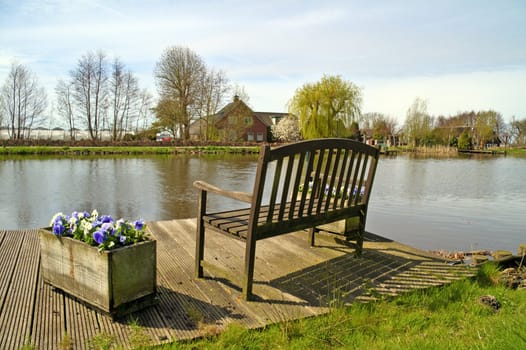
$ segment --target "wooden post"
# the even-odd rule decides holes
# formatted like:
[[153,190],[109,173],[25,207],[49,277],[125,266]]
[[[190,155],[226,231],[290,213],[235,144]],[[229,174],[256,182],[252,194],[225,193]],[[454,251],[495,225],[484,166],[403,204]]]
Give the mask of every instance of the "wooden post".
[[253,280],[255,260],[256,238],[251,234],[249,234],[246,244],[245,261],[245,267],[243,285],[243,298],[248,301],[253,299],[252,291],[253,287]]
[[205,234],[204,223],[202,218],[206,213],[206,208],[207,192],[201,189],[198,204],[198,212],[196,234],[196,246],[195,269],[195,275],[198,279],[203,277],[203,268],[202,263],[204,259],[204,246]]
[[317,228],[313,227],[309,229],[309,238],[310,246],[313,247],[315,246],[315,239],[316,229]]

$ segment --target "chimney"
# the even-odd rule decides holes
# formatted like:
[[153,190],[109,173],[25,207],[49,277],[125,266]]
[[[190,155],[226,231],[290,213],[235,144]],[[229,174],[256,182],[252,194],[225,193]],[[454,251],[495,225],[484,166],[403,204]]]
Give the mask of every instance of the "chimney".
[[235,102],[239,101],[239,97],[236,93],[236,95],[234,95],[234,102]]

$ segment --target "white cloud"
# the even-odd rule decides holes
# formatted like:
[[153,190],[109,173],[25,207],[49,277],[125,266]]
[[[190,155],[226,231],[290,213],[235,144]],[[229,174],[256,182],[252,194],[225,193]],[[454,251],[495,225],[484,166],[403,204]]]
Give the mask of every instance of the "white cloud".
[[498,109],[506,117],[511,114],[526,116],[524,85],[519,80],[526,69],[526,30],[522,20],[526,15],[525,4],[503,2],[487,5],[476,2],[442,1],[438,3],[411,1],[372,3],[357,1],[297,1],[293,0],[254,2],[241,0],[176,2],[157,0],[145,3],[130,1],[21,0],[0,5],[0,86],[13,59],[29,64],[51,95],[57,78],[66,76],[84,53],[100,49],[113,57],[118,56],[138,75],[142,84],[154,92],[153,69],[165,48],[175,45],[187,46],[203,57],[208,66],[224,70],[231,81],[245,86],[255,109],[282,111],[295,90],[307,82],[317,81],[323,74],[337,74],[364,87],[364,111],[378,111],[404,119],[406,110],[417,96],[429,99],[429,110],[435,114],[452,114],[459,110],[486,108]]

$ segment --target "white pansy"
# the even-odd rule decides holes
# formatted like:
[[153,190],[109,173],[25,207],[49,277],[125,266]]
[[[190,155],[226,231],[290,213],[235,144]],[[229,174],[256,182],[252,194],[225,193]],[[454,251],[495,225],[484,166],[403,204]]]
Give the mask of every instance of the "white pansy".
[[116,226],[114,227],[118,230],[125,222],[125,220],[121,218],[122,219],[120,219],[116,221]]

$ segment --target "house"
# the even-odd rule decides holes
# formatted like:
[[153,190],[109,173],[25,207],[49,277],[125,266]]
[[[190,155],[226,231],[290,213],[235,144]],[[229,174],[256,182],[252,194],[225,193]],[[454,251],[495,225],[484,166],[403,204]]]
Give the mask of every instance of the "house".
[[[208,121],[202,120],[198,120],[190,125],[190,138],[193,140],[216,139],[224,141],[237,141],[260,142],[270,141],[271,138],[270,127],[276,124],[283,118],[289,115],[286,113],[262,112],[255,112],[244,102],[236,95],[233,100],[214,115],[209,117]],[[208,131],[207,124],[214,124]],[[208,132],[208,138],[203,137]]]

